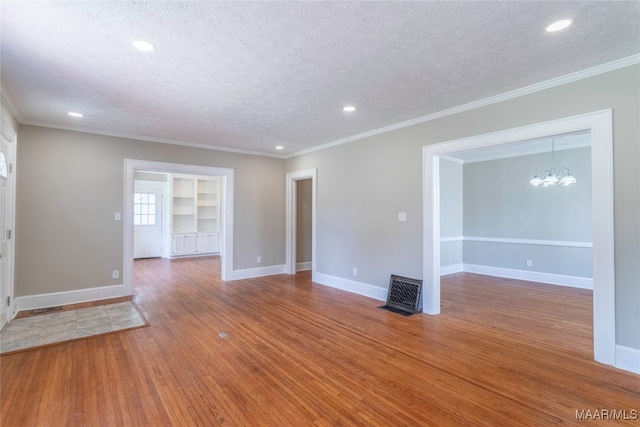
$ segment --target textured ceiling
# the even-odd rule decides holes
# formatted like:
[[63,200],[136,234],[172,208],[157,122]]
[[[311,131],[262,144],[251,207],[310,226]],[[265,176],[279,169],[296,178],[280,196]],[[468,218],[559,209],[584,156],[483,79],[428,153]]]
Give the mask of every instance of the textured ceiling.
[[[239,149],[273,155],[275,145],[285,145],[285,155],[464,104],[640,53],[640,2],[168,2],[1,2],[1,84],[18,114],[20,122],[135,137]],[[543,30],[550,22],[569,16],[576,23],[565,31],[549,35]],[[130,41],[141,38],[155,44],[156,52],[144,53],[132,49]],[[340,109],[348,103],[357,106],[357,112],[347,114]],[[68,118],[67,111],[83,112],[83,119]]]

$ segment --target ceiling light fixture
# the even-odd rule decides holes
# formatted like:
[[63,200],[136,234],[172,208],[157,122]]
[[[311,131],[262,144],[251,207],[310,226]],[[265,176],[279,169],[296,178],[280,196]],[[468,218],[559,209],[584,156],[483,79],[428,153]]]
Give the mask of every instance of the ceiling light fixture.
[[346,106],[341,109],[345,112],[352,112],[356,110],[357,109],[353,106]]
[[83,114],[76,112],[68,112],[68,115],[74,117],[80,118],[83,117]]
[[[541,185],[545,187],[551,186],[555,186],[556,184],[567,185],[575,184],[577,181],[571,174],[568,168],[564,167],[557,170],[555,168],[555,152],[554,141],[552,138],[552,166],[549,170],[539,169],[534,176],[529,182],[530,185],[535,186]],[[540,177],[544,175],[544,179]]]
[[562,30],[568,27],[574,22],[570,19],[564,19],[555,22],[548,26],[546,29],[547,32],[557,32]]
[[284,148],[284,146],[279,145],[274,147],[276,148],[274,149],[279,150],[283,150]]
[[131,43],[133,47],[139,50],[146,52],[150,52],[155,50],[155,46],[150,43],[142,40],[136,40]]

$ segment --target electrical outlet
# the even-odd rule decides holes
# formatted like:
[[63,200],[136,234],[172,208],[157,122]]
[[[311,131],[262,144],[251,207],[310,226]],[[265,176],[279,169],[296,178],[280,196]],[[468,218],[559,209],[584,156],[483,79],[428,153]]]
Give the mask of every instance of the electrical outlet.
[[354,267],[352,271],[353,276],[357,276],[358,275],[358,271],[357,268]]
[[526,263],[527,267],[532,267],[532,260],[527,260]]
[[257,259],[257,263],[261,263],[261,256],[258,256]]
[[399,212],[398,217],[398,221],[403,222],[407,221],[407,216],[406,212]]
[[112,279],[118,279],[120,274],[119,270],[113,270],[112,275]]
[[114,215],[114,220],[116,221],[120,221],[121,219],[121,214],[120,212],[116,212]]

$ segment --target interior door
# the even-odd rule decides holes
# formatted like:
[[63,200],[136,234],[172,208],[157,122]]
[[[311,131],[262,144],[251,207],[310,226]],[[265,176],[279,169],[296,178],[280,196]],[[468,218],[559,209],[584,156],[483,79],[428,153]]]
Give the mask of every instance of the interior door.
[[162,206],[163,190],[156,188],[151,188],[136,184],[136,188],[134,194],[134,258],[149,258],[162,256]]

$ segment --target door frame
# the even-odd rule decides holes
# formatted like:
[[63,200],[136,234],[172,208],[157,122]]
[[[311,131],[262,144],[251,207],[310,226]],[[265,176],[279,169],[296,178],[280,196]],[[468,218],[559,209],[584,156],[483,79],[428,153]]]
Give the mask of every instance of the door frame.
[[[9,203],[9,209],[4,213],[8,216],[5,218],[6,228],[12,230],[12,235],[8,243],[8,253],[6,263],[5,277],[6,283],[4,284],[7,294],[4,298],[9,297],[10,302],[6,308],[8,317],[7,321],[11,321],[14,316],[14,287],[15,251],[15,240],[16,184],[16,169],[17,133],[9,123],[2,119],[0,127],[0,131],[9,144],[10,153],[7,153],[8,176],[7,188],[9,192],[7,199]],[[0,302],[5,305],[5,300]]]
[[297,244],[296,239],[297,217],[297,181],[308,179],[312,180],[312,261],[312,280],[315,281],[317,272],[316,261],[316,221],[317,199],[317,168],[287,173],[286,178],[286,251],[285,274],[296,274],[297,270],[296,259]]
[[592,173],[597,179],[592,179],[593,267],[594,359],[598,362],[614,366],[616,361],[615,321],[614,203],[612,110],[608,109],[581,115],[449,141],[423,147],[423,280],[424,284],[423,305],[426,314],[440,314],[440,202],[439,157],[465,150],[490,147],[559,134],[586,130],[591,132],[591,152]]
[[124,159],[125,168],[124,234],[123,269],[123,281],[124,295],[131,295],[133,291],[132,281],[133,271],[133,208],[134,176],[136,171],[154,172],[211,176],[221,176],[222,205],[221,212],[221,281],[233,280],[233,248],[234,170],[229,168],[214,167],[131,159]]

